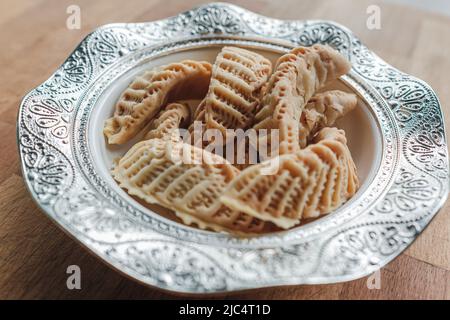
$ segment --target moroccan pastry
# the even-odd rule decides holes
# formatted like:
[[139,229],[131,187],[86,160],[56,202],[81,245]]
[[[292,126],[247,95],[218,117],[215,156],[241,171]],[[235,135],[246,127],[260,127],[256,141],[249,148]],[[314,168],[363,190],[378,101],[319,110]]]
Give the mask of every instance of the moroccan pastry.
[[218,55],[212,69],[212,75],[208,92],[204,100],[200,105],[196,113],[196,120],[204,121],[207,129],[218,129],[225,135],[226,129],[248,128],[252,124],[256,109],[259,104],[259,93],[261,88],[266,82],[271,72],[271,62],[267,59],[259,54],[241,48],[233,47],[224,47]]
[[[221,152],[222,155],[226,155],[228,160],[237,168],[241,170],[247,167],[248,165],[257,163],[257,136],[256,133],[251,145],[249,139],[239,138],[236,134],[227,136],[218,131],[220,140],[216,145],[215,141],[216,135],[212,138],[207,134],[213,131],[208,131],[205,122],[205,108],[203,110],[197,113],[196,122],[191,123],[188,129],[190,136],[190,140],[189,141],[193,146],[200,147],[214,153]],[[246,132],[242,131],[242,135],[246,135]]]
[[[279,129],[279,147],[274,149],[280,154],[293,153],[300,149],[299,133],[300,117],[305,106],[315,92],[326,85],[331,81],[348,72],[351,64],[340,54],[330,47],[322,45],[315,45],[311,47],[299,47],[294,49],[289,53],[279,58],[275,71],[270,78],[266,92],[261,101],[261,108],[255,116],[255,129]],[[271,144],[271,140],[266,138],[266,144]],[[268,146],[269,150],[275,146]]]
[[321,93],[315,94],[307,103],[300,117],[299,137],[300,143],[300,147],[304,148],[309,140],[321,129],[325,127],[329,127],[333,126],[336,120],[342,117],[350,111],[354,109],[357,103],[356,95],[337,90],[332,90]]
[[[273,231],[276,227],[286,229],[298,224],[304,219],[316,218],[338,208],[356,193],[359,183],[354,162],[348,148],[344,131],[329,127],[357,105],[356,95],[337,90],[316,92],[350,70],[350,63],[336,51],[327,46],[316,45],[308,48],[300,47],[279,58],[275,71],[271,76],[271,62],[257,53],[234,47],[223,47],[214,64],[187,60],[156,68],[135,79],[120,97],[113,117],[105,122],[104,133],[110,144],[120,144],[128,141],[145,128],[144,140],[135,144],[118,162],[112,172],[115,181],[131,195],[139,198],[150,204],[158,204],[173,211],[186,224],[216,231],[224,231],[238,235],[256,234]],[[272,139],[279,139],[278,150],[267,157],[261,154],[260,146],[265,144],[268,149],[274,144]],[[243,137],[234,133],[230,135],[228,129],[250,129],[258,130],[257,134]],[[185,143],[180,138],[180,129],[187,127],[191,133],[191,140]],[[223,139],[219,148],[227,158],[210,152],[218,138]],[[203,99],[197,107],[175,101],[191,99]],[[234,146],[231,163],[228,151],[231,142]],[[217,129],[218,137],[205,129]],[[206,141],[202,139],[205,133],[214,139]],[[268,135],[260,134],[262,128],[268,130]],[[272,132],[279,132],[279,136],[272,137]],[[194,119],[201,125],[196,129]]]
[[175,143],[167,140],[157,139],[142,141],[133,146],[121,160],[113,171],[113,176],[122,188],[126,189],[130,195],[136,196],[151,204],[156,203],[172,210],[187,224],[195,224],[202,228],[207,228],[217,231],[227,231],[232,233],[245,234],[258,233],[265,230],[267,224],[238,210],[232,210],[221,203],[218,199],[230,181],[239,174],[239,170],[235,168],[223,158],[185,143]]
[[188,128],[191,135],[191,144],[200,147],[207,148],[213,140],[203,139],[205,133],[209,129],[217,129],[222,135],[221,140],[216,142],[217,147],[224,146],[231,137],[226,134],[226,129],[246,129],[250,127],[253,121],[256,111],[259,106],[262,87],[266,84],[272,69],[270,61],[264,57],[254,52],[240,48],[232,47],[224,47],[218,55],[213,66],[212,76],[208,92],[205,98],[199,105],[196,110],[194,118],[197,122],[197,126],[194,133],[194,123]]
[[122,94],[116,105],[114,116],[106,121],[104,127],[104,133],[110,144],[121,144],[127,142],[145,127],[148,123],[159,111],[162,106],[173,101],[184,99],[200,99],[204,97],[208,89],[211,73],[211,64],[207,62],[202,62],[185,60],[179,63],[172,63],[155,69],[145,73],[140,77],[136,78]]
[[[242,211],[256,218],[266,221],[270,221],[282,228],[286,229],[298,224],[303,218],[312,218],[329,213],[347,201],[357,190],[359,184],[354,163],[347,145],[344,131],[333,128],[323,128],[315,138],[315,143],[295,153],[282,155],[245,169],[231,182],[220,199],[229,208]],[[270,172],[263,172],[271,167],[276,171]]]
[[[341,118],[356,107],[357,103],[357,99],[355,94],[345,92],[338,90],[331,90],[315,94],[307,103],[300,117],[299,134],[299,138],[300,148],[304,148],[307,144],[319,130],[325,127],[330,127],[334,125],[337,119]],[[241,170],[255,163],[254,161],[249,161],[248,151],[247,153],[245,163],[235,163],[235,166]],[[252,147],[246,144],[245,148],[247,151]]]
[[[308,101],[300,117],[299,132],[299,139],[300,147],[303,149],[312,138],[321,128],[333,126],[337,120],[355,108],[357,101],[356,95],[338,90],[331,90],[316,94]],[[249,150],[252,148],[254,154],[256,152],[255,146],[250,146],[247,140],[245,142],[245,162],[243,163],[233,162],[236,167],[242,170],[251,165],[257,162],[249,160]],[[204,143],[202,147],[207,147]],[[236,145],[234,149],[238,149]]]
[[183,127],[189,122],[190,116],[190,110],[188,105],[181,103],[170,103],[162,110],[159,113],[151,122],[149,126],[149,130],[144,137],[144,141],[145,140],[156,138],[163,139],[173,139],[177,140],[180,138],[180,134],[177,130]]

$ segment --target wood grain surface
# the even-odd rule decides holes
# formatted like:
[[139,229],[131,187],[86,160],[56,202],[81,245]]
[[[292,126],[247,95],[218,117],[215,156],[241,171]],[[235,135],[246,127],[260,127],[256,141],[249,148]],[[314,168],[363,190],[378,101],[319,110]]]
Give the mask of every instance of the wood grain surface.
[[[66,298],[177,298],[177,296],[137,284],[107,267],[59,229],[39,210],[27,191],[21,176],[16,143],[16,119],[19,103],[24,94],[49,77],[87,33],[103,24],[117,22],[141,22],[169,17],[204,2],[193,0],[130,0],[80,1],[40,0],[36,1],[2,0],[0,4],[0,185],[0,298],[58,299]],[[450,58],[450,19],[409,8],[371,1],[324,1],[310,0],[286,1],[254,0],[232,2],[259,13],[283,19],[331,19],[347,26],[372,50],[399,69],[423,79],[436,90],[444,110],[447,128],[450,127],[448,108],[450,104]],[[405,252],[381,271],[381,289],[368,290],[366,278],[341,284],[274,288],[227,295],[221,298],[265,299],[450,299],[450,201],[444,207],[418,239]],[[82,289],[70,291],[66,286],[66,267],[72,264],[80,265],[82,274]],[[366,26],[366,6],[376,3],[381,7],[381,30],[368,30]],[[66,7],[75,3],[81,7],[81,30],[66,29]]]

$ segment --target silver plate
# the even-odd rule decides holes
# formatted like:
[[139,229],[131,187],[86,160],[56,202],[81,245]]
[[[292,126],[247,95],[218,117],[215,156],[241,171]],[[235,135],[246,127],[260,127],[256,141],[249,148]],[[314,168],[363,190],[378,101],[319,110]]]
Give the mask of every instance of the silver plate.
[[[50,218],[111,266],[146,284],[173,291],[189,293],[213,293],[281,285],[330,283],[350,280],[368,275],[386,264],[402,252],[427,225],[447,198],[449,183],[449,168],[444,125],[439,102],[433,90],[424,82],[397,70],[372,53],[347,29],[331,21],[282,21],[261,16],[232,5],[218,3],[203,6],[167,19],[148,23],[114,24],[101,27],[86,37],[64,63],[49,79],[29,93],[22,101],[18,118],[18,139],[24,179],[33,197]],[[377,169],[355,198],[335,213],[307,225],[288,231],[247,239],[236,238],[229,235],[198,230],[171,221],[136,205],[115,189],[112,182],[98,172],[89,136],[91,117],[103,92],[118,78],[132,68],[152,59],[191,48],[233,44],[283,52],[294,46],[325,43],[334,47],[351,60],[354,68],[342,80],[367,102],[379,127],[379,149]]]

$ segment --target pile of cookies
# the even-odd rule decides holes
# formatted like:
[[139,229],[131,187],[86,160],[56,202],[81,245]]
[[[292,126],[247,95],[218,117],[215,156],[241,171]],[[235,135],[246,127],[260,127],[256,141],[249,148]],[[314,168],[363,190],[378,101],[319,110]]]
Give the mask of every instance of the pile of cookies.
[[[348,147],[344,131],[333,127],[336,120],[355,108],[357,100],[355,95],[337,90],[317,92],[350,70],[350,63],[334,49],[323,45],[308,47],[298,47],[279,58],[272,73],[272,63],[259,53],[236,47],[224,47],[218,55],[214,63],[187,60],[162,66],[146,72],[135,79],[118,99],[113,117],[105,121],[104,132],[109,144],[124,144],[144,130],[144,139],[137,143],[118,161],[112,172],[114,178],[124,190],[150,204],[157,204],[172,210],[186,224],[216,231],[224,231],[239,235],[247,235],[291,228],[305,219],[317,218],[338,208],[356,193],[359,183],[354,162]],[[269,152],[265,158],[259,157],[256,162],[236,164],[221,155],[215,154],[208,148],[214,141],[202,138],[200,142],[180,137],[179,129],[194,130],[194,123],[201,123],[202,134],[212,129],[222,135],[225,141],[233,140],[232,129],[264,131],[265,135],[257,135],[258,145],[266,145]],[[201,161],[182,161],[174,155],[174,150],[183,150],[183,156]],[[197,104],[189,104],[184,101],[193,99],[202,100]],[[276,141],[270,133],[277,131]]]

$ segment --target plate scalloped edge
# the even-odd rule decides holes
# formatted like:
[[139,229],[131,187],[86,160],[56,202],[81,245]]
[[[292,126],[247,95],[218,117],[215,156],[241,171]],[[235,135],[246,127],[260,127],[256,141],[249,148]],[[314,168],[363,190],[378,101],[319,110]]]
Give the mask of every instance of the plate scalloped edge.
[[[113,24],[100,27],[86,37],[56,72],[46,81],[25,96],[19,110],[17,126],[18,143],[24,179],[31,194],[43,211],[63,229],[108,264],[124,274],[145,284],[172,291],[187,293],[215,293],[282,285],[329,283],[351,280],[368,275],[388,263],[410,245],[436,214],[447,198],[449,183],[449,168],[445,130],[440,105],[435,93],[426,83],[399,71],[382,60],[369,50],[345,27],[330,21],[285,21],[264,17],[233,5],[213,2],[167,19],[145,23]],[[123,213],[129,205],[118,198],[116,205],[98,192],[84,177],[74,154],[75,120],[79,102],[87,89],[103,72],[128,55],[136,53],[143,49],[177,40],[190,41],[201,39],[239,38],[240,37],[301,45],[328,43],[352,60],[354,78],[373,89],[371,94],[376,95],[386,103],[386,112],[395,121],[397,136],[388,137],[398,147],[398,155],[391,155],[392,150],[385,150],[386,159],[397,157],[396,170],[386,191],[368,211],[325,233],[285,244],[254,246],[250,240],[233,244],[231,238],[225,247],[183,240],[188,231],[182,227],[143,215],[137,217]],[[198,238],[208,239],[210,232],[198,231]]]

